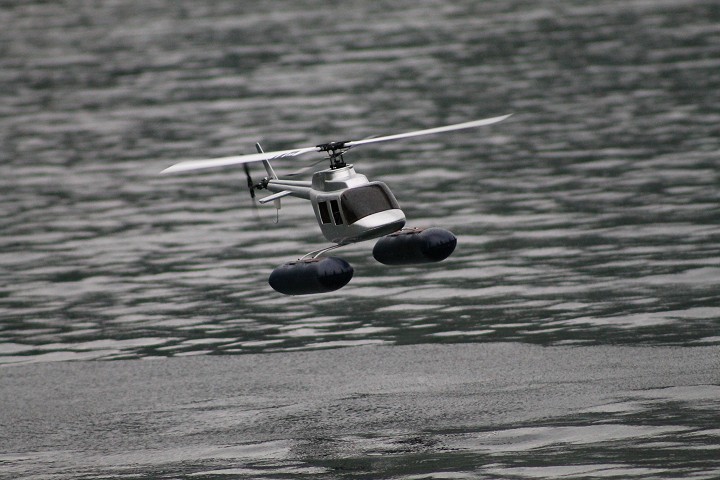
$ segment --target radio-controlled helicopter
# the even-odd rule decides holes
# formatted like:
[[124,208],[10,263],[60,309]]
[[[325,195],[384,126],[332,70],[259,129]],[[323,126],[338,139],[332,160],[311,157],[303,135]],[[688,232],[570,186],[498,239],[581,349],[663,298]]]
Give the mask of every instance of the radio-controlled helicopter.
[[[286,263],[273,271],[269,279],[271,287],[282,294],[297,295],[331,292],[345,286],[353,276],[353,268],[343,259],[336,257],[321,257],[324,253],[349,244],[379,238],[373,250],[375,260],[387,265],[419,264],[442,261],[454,251],[457,239],[450,231],[439,228],[404,228],[406,218],[393,194],[385,183],[378,181],[369,181],[366,176],[356,172],[352,164],[346,164],[343,155],[358,146],[485,126],[501,122],[511,115],[505,115],[452,125],[360,140],[337,141],[297,149],[266,152],[256,143],[257,153],[210,159],[184,161],[173,165],[160,172],[166,174],[238,165],[243,165],[251,197],[255,199],[255,190],[267,190],[273,193],[259,200],[262,205],[272,201],[279,210],[281,197],[292,196],[310,201],[322,233],[333,245],[308,253],[296,261]],[[325,152],[329,161],[329,168],[314,172],[311,182],[278,178],[271,164],[271,160],[298,156],[313,152]],[[262,162],[268,175],[256,184],[250,176],[248,163]]]

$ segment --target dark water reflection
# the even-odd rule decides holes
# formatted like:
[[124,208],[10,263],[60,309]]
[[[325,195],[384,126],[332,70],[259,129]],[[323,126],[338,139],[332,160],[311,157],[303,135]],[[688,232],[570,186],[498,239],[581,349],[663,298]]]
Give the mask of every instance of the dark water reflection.
[[[294,351],[340,347],[507,342],[548,346],[599,346],[715,348],[720,344],[720,223],[717,126],[720,121],[720,9],[711,1],[355,2],[334,9],[322,2],[131,2],[66,0],[57,2],[5,2],[0,9],[0,364],[11,366],[60,360],[121,359],[271,353],[279,359]],[[307,203],[286,198],[277,225],[272,207],[253,216],[240,170],[160,177],[156,173],[177,160],[253,152],[255,141],[272,150],[430,127],[514,112],[510,120],[484,129],[358,149],[349,158],[360,172],[389,183],[413,226],[443,226],[458,235],[458,251],[442,264],[419,268],[388,268],[373,262],[370,244],[347,247],[342,254],[356,269],[349,286],[331,295],[295,298],[279,296],[266,284],[270,270],[324,244]],[[590,416],[567,427],[543,424],[508,428],[499,438],[524,438],[553,465],[575,465],[543,438],[551,428],[553,438],[590,435],[645,438],[645,423],[622,411],[619,431],[598,429]],[[462,430],[442,438],[447,450],[424,457],[441,471],[468,458],[454,446],[471,442]],[[409,433],[407,437],[372,437],[370,450],[424,444]],[[544,475],[541,460],[501,467],[519,478]],[[639,465],[628,458],[626,476],[663,476],[650,459]],[[647,434],[661,444],[688,420],[677,420]],[[686,441],[717,443],[717,434],[681,430]],[[613,471],[566,468],[567,476],[611,475]],[[275,166],[284,173],[304,166],[304,161],[284,161]],[[643,410],[644,419],[669,412],[675,404],[670,401],[658,410]],[[582,442],[572,443],[571,455],[591,455]],[[625,443],[618,440],[617,458],[626,454]],[[501,475],[490,467],[482,475]]]

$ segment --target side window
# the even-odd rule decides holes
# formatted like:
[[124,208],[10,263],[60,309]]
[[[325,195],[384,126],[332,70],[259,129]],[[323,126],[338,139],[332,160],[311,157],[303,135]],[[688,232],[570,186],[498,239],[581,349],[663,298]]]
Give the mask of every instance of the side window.
[[318,206],[322,223],[324,224],[331,223],[331,218],[330,216],[328,207],[327,202],[321,201],[323,202],[318,202]]
[[332,213],[335,225],[339,225],[343,224],[342,215],[341,217],[338,201],[336,200],[332,200],[330,201],[331,205]]

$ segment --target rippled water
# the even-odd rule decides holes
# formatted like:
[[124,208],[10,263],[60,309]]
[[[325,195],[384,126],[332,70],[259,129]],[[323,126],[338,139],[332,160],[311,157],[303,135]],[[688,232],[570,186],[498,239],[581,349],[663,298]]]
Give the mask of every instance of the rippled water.
[[[177,356],[222,354],[230,358],[261,352],[281,363],[295,351],[366,345],[383,356],[403,345],[512,343],[522,352],[529,343],[612,359],[602,348],[680,348],[680,362],[689,373],[700,358],[715,360],[720,352],[720,182],[718,176],[720,105],[720,11],[714,1],[418,1],[345,2],[341,10],[324,2],[145,1],[135,2],[65,0],[54,2],[4,2],[0,12],[0,364],[32,375],[58,360],[160,359],[173,366]],[[287,297],[275,293],[266,282],[272,268],[325,245],[307,202],[285,198],[277,225],[272,207],[253,213],[241,169],[162,177],[156,173],[180,159],[252,153],[257,140],[270,150],[426,128],[512,112],[512,118],[492,127],[355,149],[347,158],[360,172],[389,184],[413,226],[441,226],[458,235],[458,249],[447,261],[433,266],[388,268],[372,260],[370,243],[351,246],[337,253],[355,266],[355,278],[341,291],[321,296]],[[489,476],[612,475],[608,462],[624,464],[622,476],[673,476],[675,465],[638,464],[619,450],[588,470],[561,456],[543,457],[545,443],[576,435],[603,438],[620,445],[638,432],[659,442],[686,423],[667,421],[656,431],[642,429],[681,404],[701,411],[719,383],[713,363],[703,386],[682,385],[682,401],[654,402],[641,421],[614,411],[619,430],[559,416],[575,426],[524,425],[501,435],[538,436],[520,449],[524,455],[540,452],[533,466],[503,461],[479,471],[443,449],[441,466],[405,471],[375,466],[385,477],[467,471]],[[718,437],[715,428],[683,430],[679,443]],[[312,156],[277,162],[276,170],[289,173],[315,160]],[[704,456],[690,473],[715,472],[720,466]],[[483,429],[481,423],[457,427],[456,442]],[[244,475],[237,464],[218,476]],[[679,386],[681,375],[653,388]],[[7,380],[2,393],[18,388],[18,380]],[[111,362],[131,372],[137,362]],[[641,387],[630,398],[655,395]],[[81,361],[62,368],[92,369]],[[405,452],[380,452],[406,460]],[[291,468],[267,475],[295,475]],[[369,430],[356,434],[376,442]],[[438,410],[453,411],[451,400]]]
[[8,425],[10,454],[0,455],[0,465],[10,478],[199,478],[205,480],[236,478],[559,478],[613,477],[618,478],[716,478],[718,470],[718,407],[720,395],[714,347],[541,347],[524,344],[495,342],[482,344],[375,347],[265,355],[209,356],[150,362],[58,362],[8,368],[0,383],[14,389],[0,389],[0,422]]

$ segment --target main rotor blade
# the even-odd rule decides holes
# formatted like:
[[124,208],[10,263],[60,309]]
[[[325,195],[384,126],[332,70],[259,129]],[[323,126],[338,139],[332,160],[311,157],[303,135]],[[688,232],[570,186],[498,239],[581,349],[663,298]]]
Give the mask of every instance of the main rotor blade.
[[213,168],[288,157],[292,157],[311,152],[333,152],[340,151],[357,146],[388,141],[465,129],[483,126],[501,122],[513,114],[472,121],[458,124],[386,136],[362,139],[353,141],[333,142],[310,147],[296,149],[208,159],[183,161],[164,169],[161,174],[173,173]]
[[312,171],[313,173],[315,170],[315,168],[319,163],[327,161],[327,158],[322,158],[316,161],[309,165],[305,167],[290,173],[283,176],[289,178],[300,176]]
[[192,160],[180,162],[169,167],[163,170],[161,174],[173,173],[197,170],[241,164],[266,160],[297,156],[305,153],[321,151],[316,147],[308,147],[298,149],[260,153],[200,160]]
[[440,127],[392,135],[365,139],[361,140],[344,142],[343,147],[348,148],[367,144],[376,143],[407,138],[418,136],[427,135],[465,129],[488,125],[500,122],[511,116],[511,114],[501,116],[478,120],[463,123]]

